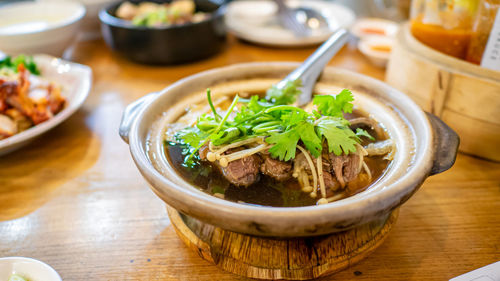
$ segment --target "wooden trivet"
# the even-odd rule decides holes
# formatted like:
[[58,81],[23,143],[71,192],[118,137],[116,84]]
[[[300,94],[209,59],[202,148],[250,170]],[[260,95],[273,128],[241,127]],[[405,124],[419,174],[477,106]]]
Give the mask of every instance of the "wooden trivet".
[[315,237],[286,239],[278,238],[259,237],[232,232],[202,222],[178,212],[174,208],[167,207],[168,214],[176,232],[186,245],[195,251],[204,259],[214,264],[223,270],[246,277],[265,279],[305,280],[327,275],[340,271],[360,261],[377,248],[384,241],[395,222],[398,216],[398,210],[393,211],[385,221],[373,222],[347,231]]

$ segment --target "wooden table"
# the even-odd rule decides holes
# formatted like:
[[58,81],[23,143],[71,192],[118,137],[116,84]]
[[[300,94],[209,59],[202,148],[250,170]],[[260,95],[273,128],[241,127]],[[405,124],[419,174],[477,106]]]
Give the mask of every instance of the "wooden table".
[[[138,65],[127,61],[114,54],[100,40],[77,43],[71,57],[74,61],[91,66],[94,72],[93,89],[83,108],[63,124],[25,148],[0,159],[0,256],[24,256],[39,259],[53,266],[66,280],[245,280],[210,265],[188,249],[177,237],[166,214],[165,204],[153,194],[133,163],[126,144],[118,136],[117,129],[124,106],[148,92],[159,90],[181,78],[207,69],[241,62],[277,60],[282,61],[303,61],[314,49],[270,49],[247,44],[230,37],[226,51],[208,60],[180,66],[160,67]],[[385,243],[368,258],[346,270],[324,280],[445,280],[477,268],[500,260],[500,165],[464,155],[459,155],[456,165],[446,173],[429,178],[419,191],[401,208],[399,220]],[[372,66],[354,49],[344,48],[330,64],[383,79],[383,70]]]

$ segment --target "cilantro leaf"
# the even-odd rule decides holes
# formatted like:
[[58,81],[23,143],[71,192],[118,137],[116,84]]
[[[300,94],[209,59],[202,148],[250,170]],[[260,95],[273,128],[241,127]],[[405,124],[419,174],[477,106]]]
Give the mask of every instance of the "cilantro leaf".
[[373,141],[375,141],[375,138],[369,134],[366,130],[359,128],[357,128],[355,134],[357,135],[355,136],[361,137],[363,136],[368,138],[369,139]]
[[299,111],[284,111],[286,112],[282,112],[280,118],[283,123],[284,128],[285,127],[290,127],[298,124],[304,121],[308,116],[307,112]]
[[298,142],[300,138],[300,134],[296,128],[295,129],[289,130],[283,133],[277,133],[270,136],[265,139],[266,142],[274,145],[269,149],[270,155],[271,153],[272,158],[276,158],[282,161],[288,161],[295,158],[296,148]]
[[276,85],[274,85],[269,89],[267,90],[266,95],[266,100],[275,104],[276,105],[285,105],[294,103],[297,97],[301,92],[299,88],[302,86],[301,80],[297,79],[292,81],[287,81],[285,85],[282,89],[278,89]]
[[264,109],[265,107],[260,103],[259,102],[259,96],[255,95],[253,96],[252,96],[249,103],[248,104],[248,109],[249,109],[254,112],[258,112]]
[[322,142],[321,138],[317,135],[315,131],[315,127],[312,123],[308,122],[304,122],[298,126],[297,127],[298,133],[299,131],[300,138],[307,150],[309,150],[311,154],[315,157],[319,157],[321,153],[322,149]]
[[328,144],[328,148],[329,152],[333,152],[337,155],[341,155],[343,153],[347,155],[352,152],[356,152],[356,145],[360,139],[356,135],[348,126],[348,121],[342,118],[336,117],[328,117],[320,119],[316,127],[316,131],[319,136],[324,136]]
[[197,147],[207,136],[207,134],[203,133],[199,128],[195,127],[187,127],[177,132],[174,136],[175,139],[182,144],[185,144],[191,147]]
[[341,117],[343,116],[343,112],[348,113],[352,113],[353,104],[351,103],[354,99],[350,90],[344,88],[339,94],[335,96],[329,95],[318,95],[314,96],[313,100],[313,104],[316,105],[319,111],[323,115],[328,116]]
[[322,146],[322,142],[315,131],[314,123],[302,119],[300,123],[293,127],[288,129],[284,133],[274,134],[270,137],[266,138],[266,142],[275,145],[268,150],[273,158],[277,158],[281,160],[287,161],[294,158],[297,147],[298,141],[301,140],[305,147],[310,151],[313,156],[317,157],[321,154]]

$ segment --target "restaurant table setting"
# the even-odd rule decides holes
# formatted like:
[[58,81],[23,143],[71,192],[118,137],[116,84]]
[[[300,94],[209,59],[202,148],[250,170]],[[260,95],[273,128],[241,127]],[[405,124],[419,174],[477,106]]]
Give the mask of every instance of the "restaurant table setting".
[[354,1],[298,0],[192,0],[68,1],[56,0],[14,1],[0,3],[0,281],[109,280],[447,280],[500,280],[500,123],[500,2],[496,0],[449,1],[429,0]]

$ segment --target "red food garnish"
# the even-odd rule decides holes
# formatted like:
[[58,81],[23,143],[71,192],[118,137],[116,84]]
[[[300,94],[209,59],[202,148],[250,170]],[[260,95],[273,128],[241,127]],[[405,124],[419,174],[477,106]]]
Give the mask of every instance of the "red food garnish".
[[365,27],[360,29],[363,33],[372,34],[382,35],[386,35],[386,33],[384,29],[377,28],[371,27]]

